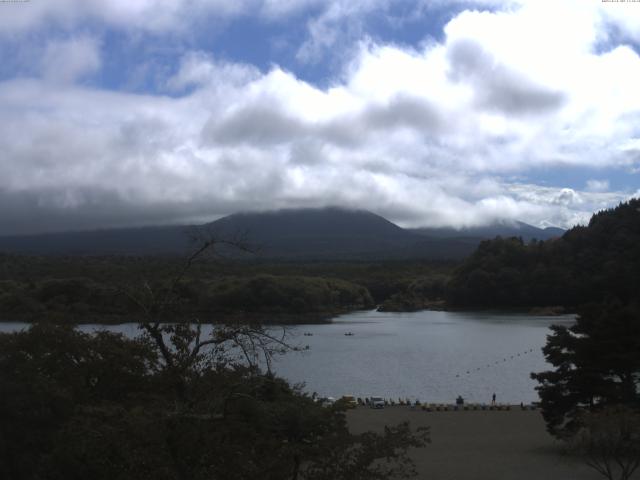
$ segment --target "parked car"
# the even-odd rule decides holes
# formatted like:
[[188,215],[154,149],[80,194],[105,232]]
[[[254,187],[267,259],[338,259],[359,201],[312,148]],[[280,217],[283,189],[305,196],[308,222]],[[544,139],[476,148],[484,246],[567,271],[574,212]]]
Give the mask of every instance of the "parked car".
[[319,399],[320,404],[324,407],[329,407],[333,405],[336,401],[334,397],[325,397],[327,398],[323,398]]
[[344,403],[345,404],[347,408],[356,408],[358,405],[357,401],[355,397],[351,395],[345,395],[341,397],[340,401]]
[[374,396],[375,397],[371,397],[369,401],[370,407],[376,409],[380,409],[384,408],[385,404],[385,402],[383,398]]

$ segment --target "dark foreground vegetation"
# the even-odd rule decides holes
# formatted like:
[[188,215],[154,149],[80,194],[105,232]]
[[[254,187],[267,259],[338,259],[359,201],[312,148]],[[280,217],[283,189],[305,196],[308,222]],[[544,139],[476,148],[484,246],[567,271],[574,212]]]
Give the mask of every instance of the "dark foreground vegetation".
[[550,432],[559,437],[572,436],[581,425],[583,409],[601,410],[607,407],[623,405],[630,408],[640,409],[640,307],[637,303],[625,304],[616,303],[594,304],[584,307],[573,326],[553,326],[546,345],[543,350],[547,360],[556,370],[532,374],[533,378],[539,382],[538,390],[542,403],[544,416]]
[[539,382],[538,390],[543,414],[549,432],[558,438],[566,441],[570,451],[582,455],[588,465],[610,480],[628,480],[640,466],[640,307],[637,302],[625,304],[617,301],[584,306],[574,326],[553,326],[543,351],[548,362],[555,369],[532,374],[532,378]]
[[[239,351],[247,352],[252,341],[261,345],[260,355],[269,354],[269,349],[282,346],[256,327],[221,328],[211,338],[200,339],[194,326],[149,328],[145,337],[134,340],[106,332],[89,335],[77,332],[68,326],[35,325],[27,332],[0,335],[0,477],[13,480],[42,479],[123,479],[224,479],[302,479],[335,480],[408,478],[414,470],[406,455],[407,448],[423,446],[428,438],[428,431],[411,432],[407,424],[390,427],[382,434],[349,434],[341,405],[326,408],[277,377],[235,357]],[[158,330],[168,339],[153,338]]]

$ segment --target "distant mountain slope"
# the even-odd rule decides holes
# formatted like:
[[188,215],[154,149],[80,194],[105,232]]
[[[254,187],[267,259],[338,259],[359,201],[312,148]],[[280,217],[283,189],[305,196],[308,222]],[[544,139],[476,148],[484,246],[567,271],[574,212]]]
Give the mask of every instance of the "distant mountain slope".
[[561,236],[566,232],[563,229],[554,227],[538,228],[523,222],[516,222],[512,224],[506,223],[499,223],[491,225],[479,227],[472,227],[460,229],[446,228],[422,228],[412,229],[409,231],[432,238],[462,238],[491,239],[499,236],[507,238],[510,237],[520,237],[526,242],[533,240],[545,240]]
[[335,208],[323,209],[297,209],[260,213],[245,213],[230,215],[206,226],[214,235],[222,238],[240,234],[246,237],[249,243],[257,246],[261,254],[269,257],[319,259],[340,259],[397,258],[421,256],[417,245],[423,241],[422,237],[403,229],[382,217],[367,211],[358,211]]
[[0,252],[30,254],[77,255],[92,255],[115,254],[132,255],[180,253],[186,251],[189,244],[187,232],[190,227],[182,226],[164,226],[158,227],[127,228],[89,231],[54,233],[35,235],[0,237]]
[[198,230],[222,238],[243,238],[251,246],[256,247],[258,257],[294,260],[372,260],[395,259],[435,259],[440,260],[461,259],[473,252],[481,240],[499,235],[545,238],[544,231],[522,223],[518,229],[501,228],[471,229],[460,231],[449,229],[430,229],[406,230],[376,214],[361,210],[348,210],[336,207],[319,209],[295,209],[267,212],[234,214],[202,226],[176,226],[133,228],[23,236],[0,237],[0,252],[34,254],[77,255],[96,255],[115,254],[134,255],[183,254],[190,246],[188,234]]
[[384,218],[371,212],[363,210],[350,210],[333,207],[318,209],[289,209],[264,212],[240,213],[227,216],[209,224],[215,231],[230,232],[246,229],[250,235],[263,239],[275,239],[295,237],[301,238],[365,236],[389,239],[405,239],[414,236],[405,230]]

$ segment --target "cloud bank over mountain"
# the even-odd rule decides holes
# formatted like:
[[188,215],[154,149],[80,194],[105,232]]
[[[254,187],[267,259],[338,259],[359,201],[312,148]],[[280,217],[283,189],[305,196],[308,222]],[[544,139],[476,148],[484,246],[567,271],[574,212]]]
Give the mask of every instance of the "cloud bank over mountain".
[[[37,2],[1,6],[0,45],[15,52],[0,78],[0,146],[0,222],[4,233],[13,233],[206,220],[237,211],[332,205],[369,209],[405,226],[477,226],[500,220],[523,220],[538,226],[567,226],[586,221],[593,212],[640,193],[640,55],[640,4],[613,4],[585,1],[453,2],[403,2],[410,7],[397,11],[398,2],[378,0],[347,2],[277,0],[112,2]],[[272,52],[287,50],[294,67],[279,65],[276,54],[267,68],[217,52],[216,42],[205,45],[195,31],[223,32],[250,21],[284,30],[302,27],[302,42],[287,45],[285,37],[273,37]],[[380,38],[375,26],[381,14],[389,24],[425,26],[421,41],[410,44]],[[313,78],[300,72],[317,63],[338,65]],[[173,63],[155,62],[151,46],[160,44]],[[146,61],[137,64],[123,63],[126,55],[135,53]],[[441,12],[442,23],[428,21],[432,12]],[[585,179],[572,177],[574,172],[584,172]]]

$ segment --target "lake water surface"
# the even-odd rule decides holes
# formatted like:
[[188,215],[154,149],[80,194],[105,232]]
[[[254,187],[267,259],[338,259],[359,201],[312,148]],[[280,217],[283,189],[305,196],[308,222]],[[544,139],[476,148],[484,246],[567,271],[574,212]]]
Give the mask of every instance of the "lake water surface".
[[[297,342],[311,346],[308,352],[287,355],[276,362],[275,370],[291,381],[306,381],[307,389],[325,395],[353,394],[359,396],[407,397],[423,401],[452,403],[459,394],[470,402],[489,403],[494,392],[498,401],[515,403],[536,401],[535,382],[528,377],[531,372],[548,369],[541,351],[552,323],[572,324],[575,316],[548,317],[514,314],[426,311],[409,313],[371,312],[354,313],[337,317],[332,324],[296,327],[295,332],[311,332],[314,336],[298,336]],[[344,336],[351,331],[354,336]]]
[[[425,311],[408,313],[365,311],[338,316],[331,324],[307,325],[288,327],[291,342],[300,346],[310,345],[308,351],[288,353],[275,361],[274,370],[289,381],[306,383],[306,390],[325,396],[338,396],[349,394],[362,397],[375,395],[390,398],[406,397],[428,402],[451,403],[461,394],[468,402],[489,403],[494,392],[498,402],[515,403],[536,401],[535,382],[528,377],[530,373],[548,369],[541,351],[551,324],[572,324],[575,316],[544,317],[521,314]],[[135,323],[114,326],[82,325],[82,331],[103,328],[132,336],[138,333]],[[20,323],[0,323],[0,331],[10,331],[26,327]]]

